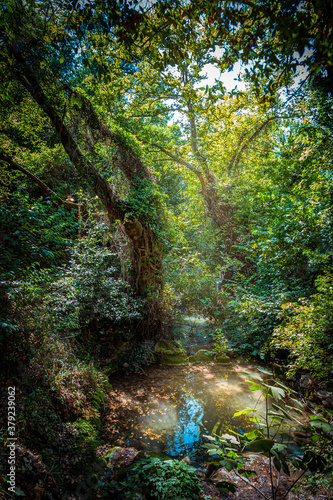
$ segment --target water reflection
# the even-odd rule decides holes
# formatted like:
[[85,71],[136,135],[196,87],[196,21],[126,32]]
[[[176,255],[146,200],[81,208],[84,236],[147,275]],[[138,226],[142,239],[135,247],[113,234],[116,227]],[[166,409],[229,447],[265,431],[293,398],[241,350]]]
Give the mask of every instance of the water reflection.
[[251,398],[253,394],[235,372],[221,367],[198,366],[194,367],[183,368],[181,372],[165,371],[165,381],[163,387],[154,380],[155,386],[150,388],[151,392],[147,400],[147,404],[138,418],[131,435],[127,441],[127,445],[134,446],[158,453],[164,453],[172,457],[182,457],[187,456],[192,462],[202,458],[204,451],[201,445],[208,441],[202,436],[213,432],[226,433],[230,429],[248,429],[250,425],[247,415],[240,418],[233,418],[234,413],[252,404]]
[[[187,457],[193,463],[202,461],[205,452],[201,445],[208,441],[202,436],[207,435],[229,433],[230,429],[243,434],[252,427],[249,414],[234,418],[234,413],[241,410],[255,407],[264,414],[264,401],[257,405],[260,391],[252,392],[241,373],[245,372],[254,374],[258,373],[255,366],[243,365],[235,363],[231,366],[208,364],[181,367],[153,366],[147,368],[145,374],[129,376],[114,384],[117,397],[117,404],[126,408],[129,419],[127,429],[126,445],[152,452],[167,454],[172,457]],[[205,346],[210,341],[211,324],[201,318],[188,317],[178,326],[178,337],[189,353]]]
[[182,397],[178,406],[178,424],[173,433],[167,436],[167,443],[165,451],[171,456],[178,456],[185,453],[191,455],[197,448],[201,440],[202,429],[202,421],[204,416],[204,412],[202,402],[192,397]]

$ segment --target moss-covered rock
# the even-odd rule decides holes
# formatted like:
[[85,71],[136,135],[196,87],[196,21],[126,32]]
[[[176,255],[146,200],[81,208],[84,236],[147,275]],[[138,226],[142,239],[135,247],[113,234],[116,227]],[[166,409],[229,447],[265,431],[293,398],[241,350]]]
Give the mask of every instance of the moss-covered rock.
[[184,353],[184,350],[181,345],[177,342],[170,341],[165,339],[160,339],[156,344],[154,348],[154,353],[165,354]]
[[183,347],[177,342],[162,339],[157,342],[154,349],[155,359],[164,365],[181,365],[188,364],[188,359],[185,352]]
[[188,358],[184,355],[180,353],[177,353],[173,354],[162,354],[160,358],[160,363],[163,365],[184,365],[189,363]]
[[201,349],[191,356],[189,357],[189,361],[192,363],[196,363],[205,362],[214,361],[214,353],[210,351],[208,351]]
[[220,354],[222,355],[217,356],[214,361],[217,364],[229,364],[231,361],[229,356],[225,354]]

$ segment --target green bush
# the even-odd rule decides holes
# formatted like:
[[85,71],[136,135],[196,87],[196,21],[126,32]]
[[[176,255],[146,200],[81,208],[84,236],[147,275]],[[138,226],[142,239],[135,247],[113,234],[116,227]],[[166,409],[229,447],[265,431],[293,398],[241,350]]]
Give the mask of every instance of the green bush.
[[221,328],[217,328],[213,334],[212,333],[213,342],[214,340],[214,344],[213,353],[214,351],[217,355],[221,355],[225,353],[228,348],[228,342],[226,338],[225,338]]
[[79,333],[82,329],[90,327],[95,331],[102,330],[111,323],[130,322],[141,317],[142,301],[134,297],[130,286],[120,276],[120,266],[118,256],[100,244],[98,232],[102,228],[94,227],[89,234],[75,243],[70,250],[70,260],[66,265],[55,270],[46,270],[32,271],[23,286],[21,292],[24,302],[23,306],[26,307],[30,304],[34,304],[34,327],[45,332],[65,332],[69,334]]
[[78,225],[77,214],[62,207],[58,207],[53,200],[36,200],[19,192],[6,199],[2,199],[0,205],[0,250],[1,254],[0,271],[1,278],[9,281],[20,278],[28,266],[34,265],[51,267],[57,265],[66,258],[68,247],[77,236]]
[[265,293],[261,293],[254,287],[237,287],[235,286],[228,295],[226,291],[223,296],[224,302],[224,306],[221,310],[220,316],[216,318],[220,325],[224,335],[228,340],[232,350],[241,354],[249,354],[252,356],[258,356],[263,359],[266,355],[265,348],[274,328],[280,324],[281,300],[281,293],[271,291],[272,295]]
[[200,479],[196,476],[194,468],[178,460],[155,458],[151,457],[146,459],[140,459],[128,470],[122,470],[114,480],[110,482],[104,492],[107,498],[121,499],[130,498],[144,498],[148,500],[156,499],[161,500],[167,499],[172,500],[197,500],[199,494],[201,490]]
[[332,277],[328,275],[319,278],[315,282],[318,290],[317,294],[313,295],[308,299],[299,299],[298,303],[287,303],[282,306],[286,316],[284,324],[274,329],[272,340],[270,345],[273,350],[278,349],[288,349],[290,352],[290,361],[287,374],[291,375],[300,369],[310,370],[311,374],[315,376],[319,379],[333,379],[333,343],[332,339],[333,323],[333,292]]

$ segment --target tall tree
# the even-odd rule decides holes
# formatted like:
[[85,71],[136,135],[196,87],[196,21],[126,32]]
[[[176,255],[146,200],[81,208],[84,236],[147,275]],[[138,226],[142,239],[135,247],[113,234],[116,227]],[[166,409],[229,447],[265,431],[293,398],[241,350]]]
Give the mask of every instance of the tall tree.
[[[112,225],[116,220],[122,225],[124,233],[131,243],[132,266],[134,274],[133,283],[136,293],[144,297],[149,297],[151,309],[150,319],[160,317],[159,310],[163,289],[162,250],[158,234],[162,216],[152,176],[141,160],[137,151],[126,142],[120,133],[111,132],[98,115],[89,101],[71,89],[71,84],[77,80],[75,64],[81,65],[75,57],[78,39],[72,36],[69,27],[76,14],[76,22],[82,22],[79,12],[73,12],[70,4],[34,4],[32,8],[20,2],[7,5],[7,24],[1,28],[1,59],[6,69],[2,83],[4,101],[11,101],[14,94],[29,95],[38,106],[42,115],[48,118],[74,169],[100,200]],[[96,158],[94,147],[100,141],[107,142],[112,150],[112,162],[115,168],[119,170],[128,186],[129,196],[121,196],[95,166]],[[26,170],[15,161],[10,151],[6,150],[7,141],[2,141],[1,161],[10,168],[15,168],[28,175]],[[63,66],[64,60],[65,42],[69,42],[68,62]],[[4,82],[11,79],[11,87],[6,89]],[[87,142],[87,137],[91,138],[91,143]]]

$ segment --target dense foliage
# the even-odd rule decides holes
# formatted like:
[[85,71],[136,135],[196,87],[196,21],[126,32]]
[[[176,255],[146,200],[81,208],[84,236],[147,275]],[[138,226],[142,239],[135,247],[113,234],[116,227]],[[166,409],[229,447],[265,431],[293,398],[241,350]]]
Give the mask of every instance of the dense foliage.
[[127,471],[119,472],[113,480],[104,484],[101,490],[101,496],[107,498],[142,498],[161,500],[165,498],[172,500],[186,500],[197,499],[201,489],[200,479],[195,475],[195,469],[178,460],[165,460],[153,457],[148,459],[140,459]]
[[[288,448],[288,442],[285,438],[289,436],[287,430],[294,424],[300,424],[296,415],[301,413],[302,404],[295,397],[295,392],[272,378],[268,382],[267,375],[272,376],[274,374],[261,367],[257,367],[261,375],[245,373],[241,374],[255,380],[248,380],[250,391],[261,391],[254,408],[249,408],[236,412],[234,416],[240,416],[246,414],[251,414],[250,420],[255,424],[255,428],[243,434],[232,431],[232,435],[227,434],[208,436],[210,443],[203,446],[208,449],[208,453],[218,458],[218,462],[229,471],[236,469],[235,476],[247,478],[257,474],[245,466],[249,458],[243,453],[245,449],[268,456],[268,463],[271,486],[271,500],[286,499],[289,493],[306,472],[329,471],[332,454],[332,449],[329,437],[331,426],[325,419],[317,415],[311,415],[308,430],[312,434],[311,440],[327,444],[317,449],[308,445],[306,450],[302,457],[295,457]],[[280,473],[284,472],[287,476],[291,476],[291,467],[295,470],[302,471],[291,483],[286,492],[282,491],[280,483]],[[221,493],[235,492],[235,484],[224,481],[217,484]],[[261,398],[264,399],[263,410],[258,409],[258,404]],[[251,486],[265,498],[268,497],[253,484]],[[274,467],[279,474],[274,477],[272,473]]]
[[[0,5],[0,344],[3,366],[2,379],[21,381],[19,420],[26,425],[22,435],[24,446],[36,448],[46,463],[55,467],[60,493],[71,489],[71,482],[80,469],[83,475],[95,461],[95,450],[101,443],[101,414],[108,386],[106,372],[143,370],[144,364],[153,360],[152,349],[174,319],[188,313],[210,318],[216,353],[231,348],[237,353],[285,363],[288,376],[307,372],[329,385],[333,383],[332,304],[333,193],[332,154],[333,9],[330,1],[263,1],[241,2],[200,0],[114,1],[35,1],[11,0]],[[191,471],[181,463],[151,460],[131,470],[145,497],[163,498],[169,482],[158,484],[147,477],[165,477],[175,489],[169,498],[195,498],[200,488]]]

